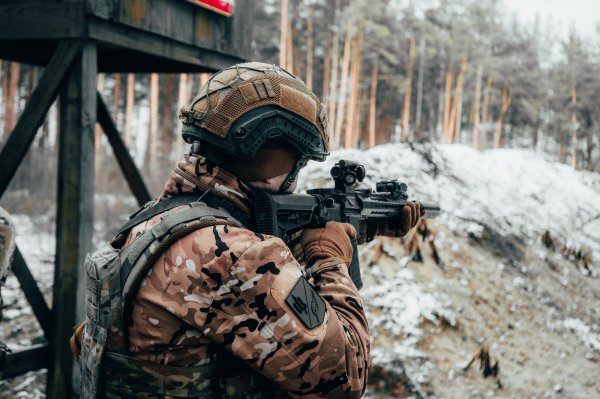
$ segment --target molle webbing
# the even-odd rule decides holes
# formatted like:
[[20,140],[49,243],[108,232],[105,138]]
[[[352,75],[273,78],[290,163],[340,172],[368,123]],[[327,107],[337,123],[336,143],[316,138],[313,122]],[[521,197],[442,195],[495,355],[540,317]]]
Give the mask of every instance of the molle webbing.
[[140,360],[121,354],[107,351],[103,359],[103,369],[106,397],[126,397],[132,394],[155,398],[173,397],[182,398],[211,398],[218,387],[215,377],[216,371],[216,363],[199,366],[187,367],[176,367],[158,364]]
[[128,249],[120,271],[121,277],[122,296],[125,304],[137,290],[137,284],[160,255],[176,240],[192,232],[201,228],[216,225],[230,224],[238,227],[242,226],[226,212],[222,210],[209,207],[205,203],[195,202],[187,209],[169,213],[158,223],[154,225],[135,240]]

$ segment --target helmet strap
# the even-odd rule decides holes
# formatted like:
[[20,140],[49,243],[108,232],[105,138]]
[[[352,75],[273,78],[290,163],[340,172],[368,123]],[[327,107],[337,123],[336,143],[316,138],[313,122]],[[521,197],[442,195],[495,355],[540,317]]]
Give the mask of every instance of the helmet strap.
[[301,158],[295,163],[295,164],[293,168],[288,174],[285,179],[282,183],[279,189],[279,193],[284,193],[293,183],[296,179],[298,175],[300,170],[306,165],[306,163],[305,159]]

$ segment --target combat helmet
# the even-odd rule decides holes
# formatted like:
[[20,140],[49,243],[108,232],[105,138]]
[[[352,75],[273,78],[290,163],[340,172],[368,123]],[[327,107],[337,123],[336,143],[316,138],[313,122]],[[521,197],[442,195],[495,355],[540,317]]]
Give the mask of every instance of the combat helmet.
[[[216,73],[202,88],[189,106],[181,110],[180,117],[183,123],[182,136],[187,143],[200,143],[204,155],[218,163],[219,159],[228,158],[224,162],[251,160],[270,143],[285,143],[296,152],[297,156],[281,188],[282,192],[292,183],[300,169],[310,160],[324,161],[328,153],[329,129],[324,106],[314,93],[310,91],[302,81],[290,73],[277,66],[263,63],[253,62],[235,65]],[[275,161],[272,166],[276,168],[279,163]]]

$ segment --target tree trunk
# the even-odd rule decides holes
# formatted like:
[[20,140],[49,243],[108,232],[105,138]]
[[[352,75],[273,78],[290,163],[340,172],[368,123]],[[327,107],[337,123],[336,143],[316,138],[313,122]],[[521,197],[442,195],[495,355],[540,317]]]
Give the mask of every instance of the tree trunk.
[[159,91],[159,73],[151,73],[150,92],[150,124],[147,145],[147,165],[154,167],[156,160],[156,141],[158,133],[158,113]]
[[566,130],[561,127],[560,126],[559,139],[559,162],[563,163],[565,162],[566,152],[566,140],[567,134]]
[[[103,163],[102,150],[102,129],[98,123],[96,123],[95,128],[95,160],[96,170],[99,170],[99,166]],[[100,72],[97,77],[97,89],[104,99],[105,74]],[[101,182],[98,178],[99,185]]]
[[534,124],[532,128],[532,146],[534,151],[538,150],[537,149],[539,137],[539,131],[541,124],[541,111],[537,111],[535,118]]
[[482,114],[482,131],[480,143],[480,148],[484,150],[487,146],[488,136],[489,110],[491,96],[492,84],[492,75],[490,74],[487,79],[486,87],[484,91],[483,107]]
[[346,29],[346,35],[344,47],[343,58],[342,58],[340,90],[336,113],[333,143],[332,147],[334,149],[338,147],[340,142],[342,126],[344,122],[344,106],[346,102],[346,94],[350,60],[352,36],[352,22],[350,18],[348,18]]
[[363,58],[364,32],[365,21],[362,19],[359,25],[357,61],[357,67],[355,79],[355,91],[356,91],[354,103],[353,125],[352,134],[353,137],[352,142],[352,147],[358,148],[361,137],[362,130],[360,124],[362,98],[363,96],[361,82]]
[[419,67],[418,72],[417,93],[416,110],[414,132],[414,141],[417,142],[421,140],[421,135],[423,126],[422,121],[423,92],[424,77],[425,69],[425,53],[426,41],[424,37],[421,37],[419,44]]
[[286,70],[290,71],[290,72],[294,73],[294,35],[292,27],[292,18],[288,17],[287,20],[287,32],[288,30],[287,38],[286,53],[287,51],[286,59],[287,63]]
[[449,135],[450,143],[456,143],[461,133],[462,101],[463,98],[462,93],[464,78],[467,66],[467,59],[465,55],[462,60],[457,78],[452,107],[451,110],[449,125]]
[[436,119],[435,130],[434,134],[437,142],[442,142],[444,138],[444,128],[445,92],[445,88],[444,81],[446,74],[446,66],[443,60],[443,51],[442,54],[442,60],[440,63],[440,72],[437,84],[439,88],[438,99],[438,105],[436,115]]
[[354,39],[354,43],[352,46],[352,58],[350,74],[350,91],[346,109],[346,125],[344,143],[344,148],[350,148],[354,146],[355,138],[355,131],[358,127],[354,125],[357,122],[355,116],[357,111],[360,88],[360,64],[362,48],[361,47],[361,39],[363,23],[361,20],[359,30]]
[[173,116],[173,112],[172,108],[173,102],[174,80],[174,74],[166,74],[166,82],[162,98],[163,100],[162,112],[161,141],[161,158],[164,160],[170,160],[171,142],[171,132]]
[[376,100],[378,77],[378,55],[376,55],[373,68],[372,70],[371,81],[370,104],[369,109],[369,134],[368,147],[371,148],[376,145]]
[[593,171],[594,167],[592,160],[592,155],[594,146],[593,142],[592,131],[591,129],[588,129],[587,135],[586,146],[586,169],[589,171]]
[[114,76],[115,81],[113,93],[113,118],[115,125],[118,129],[119,124],[118,123],[118,119],[120,105],[121,87],[121,74],[117,73]]
[[16,62],[10,62],[10,69],[7,97],[5,105],[4,124],[4,131],[8,133],[12,132],[16,122],[16,115],[15,102],[17,101],[20,72],[20,64]]
[[127,147],[130,147],[132,139],[132,130],[131,125],[135,96],[135,74],[129,73],[127,76],[127,89],[126,96],[125,119],[125,143]]
[[306,73],[306,84],[308,89],[312,91],[313,89],[313,25],[314,13],[314,9],[311,5],[309,16],[307,23],[307,44],[306,42],[307,50]]
[[325,54],[324,58],[323,79],[322,94],[322,98],[325,104],[329,104],[329,90],[331,71],[331,56],[332,36],[331,32],[329,32],[327,41]]
[[409,138],[409,121],[411,100],[412,90],[412,83],[414,68],[415,47],[416,45],[415,39],[413,36],[410,40],[409,57],[409,61],[407,69],[407,74],[402,114],[401,133],[401,142],[407,142]]
[[[336,123],[336,108],[338,99],[337,97],[338,93],[337,89],[339,64],[339,38],[337,30],[334,34],[333,42],[332,59],[331,74],[329,96],[329,105],[328,109],[329,115],[329,125],[334,132]],[[334,139],[332,136],[332,140]]]
[[480,149],[480,139],[479,135],[480,121],[480,109],[481,91],[483,70],[483,66],[479,65],[477,72],[474,100],[473,101],[473,110],[472,114],[473,118],[472,143],[473,148]]
[[571,166],[574,168],[578,167],[577,166],[577,121],[576,104],[577,100],[576,89],[576,85],[574,81],[571,93],[572,106],[571,127],[572,131],[571,132],[572,139]]
[[447,144],[451,142],[451,138],[449,134],[450,118],[451,92],[452,87],[453,83],[453,71],[452,64],[450,64],[446,73],[445,85],[444,100],[443,126],[443,130],[444,142]]
[[494,144],[495,148],[501,148],[504,144],[503,136],[502,131],[503,119],[510,105],[512,97],[511,90],[510,86],[506,85],[502,91],[502,99],[501,108],[496,126],[495,134],[494,139]]
[[288,9],[289,5],[289,0],[281,0],[281,11],[280,34],[280,46],[279,63],[282,68],[287,68],[288,64],[287,59],[288,34],[288,25],[289,13]]

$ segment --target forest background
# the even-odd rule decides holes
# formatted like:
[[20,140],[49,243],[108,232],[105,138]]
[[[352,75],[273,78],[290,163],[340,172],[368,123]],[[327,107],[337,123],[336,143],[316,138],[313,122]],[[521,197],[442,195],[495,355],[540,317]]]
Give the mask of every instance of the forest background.
[[[427,142],[468,145],[481,150],[504,147],[533,149],[550,159],[569,164],[578,169],[600,172],[600,32],[593,38],[583,38],[573,27],[565,38],[555,28],[538,17],[531,24],[524,24],[506,11],[506,4],[499,0],[420,2],[414,4],[387,0],[255,0],[254,4],[253,59],[281,65],[304,80],[327,104],[334,148],[342,147],[365,148],[388,142]],[[208,78],[209,74],[99,74],[98,85],[128,146],[154,195],[158,195],[165,178],[184,151],[179,129],[178,109],[186,105]],[[4,205],[14,212],[43,214],[53,207],[35,198],[53,198],[56,185],[56,166],[58,105],[54,104],[35,141],[3,199]],[[0,146],[5,142],[30,96],[42,71],[39,67],[1,60]],[[96,190],[100,197],[128,193],[106,139],[98,126],[96,134]]]

